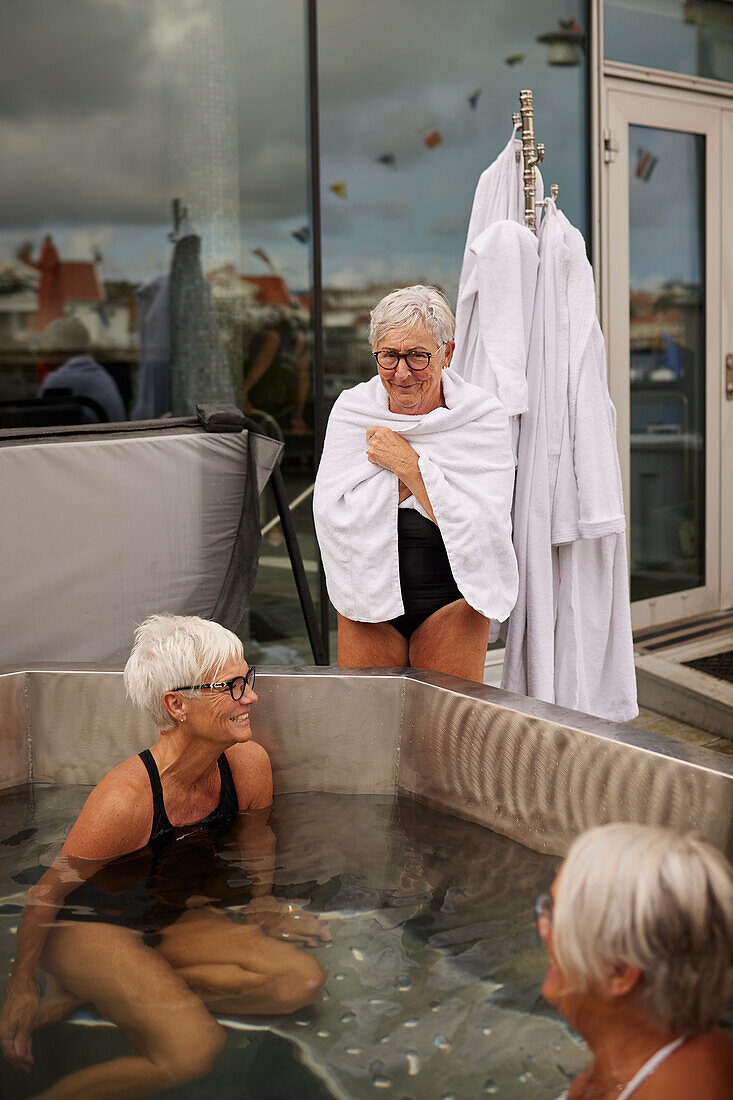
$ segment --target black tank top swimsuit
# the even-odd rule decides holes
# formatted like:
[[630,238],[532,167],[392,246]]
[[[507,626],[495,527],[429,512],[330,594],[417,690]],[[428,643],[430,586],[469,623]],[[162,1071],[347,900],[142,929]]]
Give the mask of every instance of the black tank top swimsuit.
[[153,823],[148,843],[155,855],[160,855],[173,842],[190,836],[194,831],[207,830],[222,832],[230,828],[238,814],[238,801],[230,766],[224,752],[219,756],[218,762],[221,784],[218,804],[207,817],[198,822],[181,826],[173,826],[169,820],[165,809],[162,787],[157,766],[150,750],[145,748],[139,755],[148,772],[153,798]]
[[[180,826],[172,825],[166,813],[160,776],[152,753],[147,748],[139,755],[148,772],[153,800],[153,821],[149,841],[143,849],[112,861],[72,892],[58,915],[57,920],[111,923],[144,932],[147,940],[162,927],[173,922],[185,911],[187,899],[196,894],[211,896],[226,892],[226,875],[216,857],[216,841],[231,828],[239,811],[237,794],[228,760],[223,752],[217,760],[221,782],[219,801],[215,808],[201,821]],[[217,878],[224,890],[217,890]]]
[[444,543],[438,526],[413,508],[400,508],[398,512],[398,550],[401,592],[405,612],[390,622],[408,641],[412,634],[429,616],[442,607],[462,598],[453,576]]

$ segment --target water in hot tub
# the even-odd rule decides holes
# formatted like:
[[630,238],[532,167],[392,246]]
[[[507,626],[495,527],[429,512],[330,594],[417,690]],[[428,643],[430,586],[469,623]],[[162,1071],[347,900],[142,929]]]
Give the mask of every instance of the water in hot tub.
[[[287,1017],[220,1017],[228,1033],[225,1048],[205,1079],[153,1094],[182,1100],[316,1100],[392,1096],[399,1100],[473,1100],[484,1095],[529,1100],[557,1096],[588,1059],[587,1050],[539,993],[547,962],[531,923],[535,897],[548,889],[559,862],[469,823],[402,799],[294,793],[276,798],[271,822],[277,838],[275,896],[302,901],[305,909],[328,920],[332,941],[312,949],[328,975],[322,1002]],[[25,890],[53,859],[89,788],[53,788],[39,785],[0,797],[0,984],[5,987]],[[34,1037],[35,1063],[30,1077],[0,1061],[0,1095],[15,1100],[33,1096],[75,1069],[133,1052],[124,1034],[82,1009],[69,1020],[38,1031]],[[232,905],[245,878],[231,841],[224,841],[217,869],[218,882],[224,866],[230,879],[221,896]]]

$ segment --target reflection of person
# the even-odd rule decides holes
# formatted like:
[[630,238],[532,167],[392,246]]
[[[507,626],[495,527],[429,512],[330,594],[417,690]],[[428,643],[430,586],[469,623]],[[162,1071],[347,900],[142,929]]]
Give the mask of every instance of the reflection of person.
[[50,372],[41,386],[41,394],[54,389],[67,389],[83,404],[86,398],[92,403],[88,408],[95,421],[105,417],[108,422],[118,422],[126,420],[126,411],[118,387],[110,375],[89,353],[91,341],[88,330],[77,317],[61,317],[51,322],[41,334],[39,346],[42,357]]
[[[153,616],[140,627],[124,674],[128,695],[160,725],[160,736],[154,747],[114,767],[91,792],[56,861],[30,892],[18,932],[16,958],[0,1020],[0,1041],[7,1059],[28,1069],[32,1061],[29,1036],[32,1029],[64,1017],[75,1004],[89,1002],[127,1034],[139,1053],[72,1073],[42,1096],[52,1098],[133,1096],[206,1074],[221,1047],[224,1034],[207,1009],[227,1013],[288,1013],[319,998],[325,975],[316,961],[276,936],[311,942],[328,936],[324,926],[269,897],[274,842],[266,821],[273,788],[267,752],[251,740],[250,713],[255,702],[254,670],[247,666],[239,639],[219,625],[193,617]],[[258,873],[241,924],[205,902],[215,838],[233,827],[245,861],[253,861]],[[39,961],[64,992],[40,1003],[32,972]]]
[[454,318],[443,295],[432,287],[415,286],[388,294],[371,313],[370,343],[377,362],[378,376],[341,394],[331,413],[314,495],[314,516],[330,597],[339,614],[338,662],[343,666],[411,666],[443,671],[482,682],[490,617],[505,620],[517,597],[517,575],[510,521],[514,469],[507,416],[496,398],[469,384],[448,368],[453,349]]
[[284,315],[279,325],[270,326],[253,335],[250,342],[243,386],[244,411],[249,414],[255,409],[262,410],[274,418],[286,433],[302,435],[310,431],[303,416],[310,387],[310,359],[306,334],[294,328],[295,322]]
[[589,1043],[594,1060],[559,1100],[593,1097],[621,1100],[633,1096],[645,1100],[687,1100],[694,1095],[709,1100],[730,1100],[733,1095],[733,1046],[716,1024],[733,984],[733,870],[716,848],[694,835],[681,836],[669,830],[629,824],[614,824],[590,830],[573,843],[552,887],[552,893],[537,900],[536,923],[550,955],[550,965],[542,987],[544,996]]

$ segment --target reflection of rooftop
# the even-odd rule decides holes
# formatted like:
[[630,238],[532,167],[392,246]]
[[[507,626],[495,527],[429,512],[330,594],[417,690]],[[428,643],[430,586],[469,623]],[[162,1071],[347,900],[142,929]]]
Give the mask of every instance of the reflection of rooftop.
[[58,275],[61,296],[64,302],[77,301],[102,301],[104,297],[104,292],[98,277],[96,264],[89,261],[60,261]]
[[277,275],[240,275],[239,278],[244,282],[254,287],[256,292],[256,300],[258,304],[273,305],[290,305],[294,300],[283,278]]

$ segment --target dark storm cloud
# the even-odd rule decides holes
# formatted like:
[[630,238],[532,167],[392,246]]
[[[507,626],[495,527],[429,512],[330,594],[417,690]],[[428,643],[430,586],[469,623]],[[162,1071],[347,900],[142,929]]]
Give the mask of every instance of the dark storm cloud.
[[[307,215],[307,116],[303,0],[25,0],[0,9],[0,226],[33,226],[51,222],[156,224],[165,218],[171,199],[193,178],[202,193],[215,185],[219,163],[246,227],[250,220],[284,223]],[[416,206],[425,205],[426,224],[436,224],[446,203],[459,210],[455,224],[466,218],[476,177],[508,138],[510,117],[520,85],[529,81],[537,91],[539,126],[552,113],[557,122],[542,129],[552,153],[579,143],[577,122],[560,119],[558,104],[567,112],[574,74],[549,72],[534,37],[548,20],[546,0],[518,0],[509,6],[497,0],[398,0],[319,0],[322,157],[328,233],[349,235],[356,226],[377,220],[397,222]],[[348,180],[348,204],[330,203],[328,185],[338,179]],[[516,51],[528,53],[522,74],[506,68],[499,59]],[[442,131],[444,144],[427,151],[421,133],[429,125]],[[373,162],[387,150],[396,153],[397,173]],[[478,86],[484,89],[477,112],[470,111],[464,97]],[[435,182],[464,181],[433,195]]]
[[38,118],[73,118],[82,124],[87,117],[107,108],[127,106],[143,90],[140,77],[148,73],[152,58],[150,31],[155,9],[154,3],[124,3],[120,0],[25,0],[0,11],[0,119],[32,123]]

